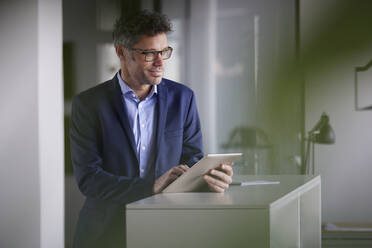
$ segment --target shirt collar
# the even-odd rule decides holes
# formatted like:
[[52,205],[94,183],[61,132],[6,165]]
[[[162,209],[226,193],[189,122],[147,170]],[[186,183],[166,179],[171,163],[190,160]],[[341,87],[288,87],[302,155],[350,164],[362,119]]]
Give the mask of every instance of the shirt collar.
[[[134,93],[134,92],[123,80],[120,75],[121,70],[117,74],[117,76],[121,90],[122,94],[125,95],[129,93]],[[157,85],[153,85],[150,92],[146,98],[147,99],[151,98],[154,94],[158,94]]]

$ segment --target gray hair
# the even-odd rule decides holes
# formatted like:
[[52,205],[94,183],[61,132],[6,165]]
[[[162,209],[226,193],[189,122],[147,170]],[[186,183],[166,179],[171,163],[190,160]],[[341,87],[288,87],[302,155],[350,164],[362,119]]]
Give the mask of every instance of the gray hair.
[[150,12],[146,10],[141,11],[126,17],[122,17],[117,20],[114,26],[113,36],[114,44],[117,45],[121,45],[127,48],[132,48],[132,46],[138,42],[141,35],[154,36],[160,33],[167,33],[172,31],[172,27],[170,21],[166,15],[154,12]]

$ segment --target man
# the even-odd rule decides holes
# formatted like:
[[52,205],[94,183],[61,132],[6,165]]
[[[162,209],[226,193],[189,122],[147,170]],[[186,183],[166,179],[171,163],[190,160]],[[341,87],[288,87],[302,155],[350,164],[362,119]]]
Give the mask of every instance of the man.
[[[162,78],[166,61],[172,54],[172,48],[168,46],[166,34],[171,31],[170,23],[164,15],[143,11],[126,19],[117,20],[113,34],[116,52],[121,64],[121,70],[110,80],[79,94],[73,101],[70,131],[72,159],[79,188],[87,198],[80,214],[74,241],[74,247],[125,247],[125,204],[160,192],[203,156],[201,129],[193,92],[187,87],[172,81]],[[217,169],[213,170],[203,177],[210,191],[223,192],[231,182],[232,168],[228,165],[222,165]]]

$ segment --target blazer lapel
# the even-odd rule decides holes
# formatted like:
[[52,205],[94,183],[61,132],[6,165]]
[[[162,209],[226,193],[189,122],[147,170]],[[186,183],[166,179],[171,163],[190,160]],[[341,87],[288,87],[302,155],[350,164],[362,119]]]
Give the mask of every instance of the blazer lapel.
[[128,120],[126,108],[124,108],[125,101],[123,99],[122,94],[118,80],[116,74],[112,80],[111,94],[110,99],[113,107],[115,111],[116,112],[121,125],[128,139],[134,155],[135,158],[136,156],[136,148],[135,144],[133,131],[131,130],[129,120]]
[[156,144],[157,144],[156,148],[155,177],[156,178],[161,175],[157,175],[160,171],[161,170],[157,170],[159,166],[158,164],[159,156],[160,152],[161,154],[163,136],[164,134],[165,125],[167,114],[167,109],[168,111],[167,104],[168,104],[167,99],[167,90],[164,80],[162,83],[158,85],[158,99],[157,103],[158,113],[158,120],[156,134]]

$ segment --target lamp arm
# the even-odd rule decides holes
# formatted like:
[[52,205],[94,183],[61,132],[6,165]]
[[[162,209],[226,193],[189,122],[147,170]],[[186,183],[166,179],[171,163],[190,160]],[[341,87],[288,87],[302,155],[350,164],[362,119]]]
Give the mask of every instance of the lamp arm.
[[311,138],[312,134],[310,130],[309,135],[309,136],[307,140],[307,144],[305,158],[304,164],[305,166],[305,173],[308,174],[310,173],[309,164],[309,160],[311,145],[310,147],[312,140],[312,136]]

